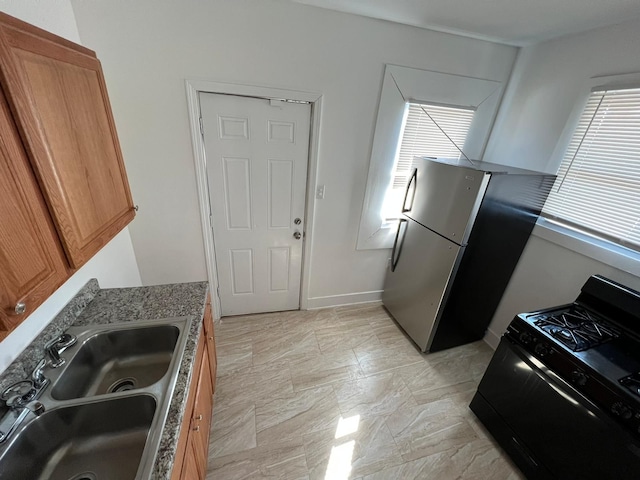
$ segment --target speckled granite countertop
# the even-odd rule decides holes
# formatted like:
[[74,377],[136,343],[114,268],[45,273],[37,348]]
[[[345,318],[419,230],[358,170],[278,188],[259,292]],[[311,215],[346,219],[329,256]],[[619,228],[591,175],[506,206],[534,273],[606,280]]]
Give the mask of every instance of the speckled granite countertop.
[[[191,316],[199,319],[203,318],[208,290],[207,282],[176,284],[132,288],[100,289],[96,279],[89,281],[32,343],[25,350],[0,376],[0,390],[5,388],[16,381],[28,378],[31,372],[44,355],[44,346],[47,342],[60,334],[72,325],[90,325],[116,323],[180,316]],[[199,339],[201,322],[193,320],[189,337],[187,341],[175,388],[154,466],[152,479],[162,480],[170,478],[175,456],[180,428],[186,407],[187,391],[191,379],[197,344]]]

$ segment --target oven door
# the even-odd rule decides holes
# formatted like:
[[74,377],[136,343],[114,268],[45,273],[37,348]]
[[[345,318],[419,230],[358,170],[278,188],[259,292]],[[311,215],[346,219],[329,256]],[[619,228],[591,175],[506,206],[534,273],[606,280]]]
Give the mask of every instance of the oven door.
[[518,345],[503,337],[478,388],[478,392],[472,401],[471,408],[526,475],[532,479],[560,478],[565,479],[638,479],[640,475],[640,444],[601,410]]

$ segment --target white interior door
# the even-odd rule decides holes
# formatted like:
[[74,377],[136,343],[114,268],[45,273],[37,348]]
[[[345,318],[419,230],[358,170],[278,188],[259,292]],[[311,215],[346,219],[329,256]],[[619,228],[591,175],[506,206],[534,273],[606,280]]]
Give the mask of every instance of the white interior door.
[[200,93],[200,101],[204,138],[221,311],[222,315],[230,315],[299,309],[304,220],[311,105],[219,94]]

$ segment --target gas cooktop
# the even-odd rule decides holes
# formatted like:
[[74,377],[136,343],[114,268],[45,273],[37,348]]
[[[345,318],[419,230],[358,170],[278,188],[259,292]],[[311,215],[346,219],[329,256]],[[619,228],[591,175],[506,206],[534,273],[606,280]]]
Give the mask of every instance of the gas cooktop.
[[[622,329],[601,315],[575,303],[529,314],[519,314],[513,324],[517,330],[525,332],[517,337],[520,343],[527,345],[529,338],[535,338],[531,350],[545,363],[551,362],[556,367],[563,357],[565,363],[580,366],[581,370],[597,375],[607,384],[633,394],[640,403],[640,345]],[[524,321],[528,328],[516,327]],[[534,332],[544,332],[545,340]]]
[[589,311],[579,305],[574,304],[566,308],[549,311],[535,315],[530,318],[536,326],[563,344],[572,351],[582,351],[594,347],[619,336],[620,332],[597,314]]

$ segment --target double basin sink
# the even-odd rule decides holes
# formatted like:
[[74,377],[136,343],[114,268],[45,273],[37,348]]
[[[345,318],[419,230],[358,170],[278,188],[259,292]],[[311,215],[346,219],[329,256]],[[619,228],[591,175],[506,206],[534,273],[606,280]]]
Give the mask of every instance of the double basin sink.
[[39,417],[31,413],[0,447],[0,479],[103,480],[130,480],[152,478],[154,463],[177,380],[191,323],[191,316],[166,319],[83,327],[72,327],[66,331],[77,338],[77,343],[64,352],[65,364],[57,368],[45,368],[43,373],[50,382],[39,399],[46,409]]

